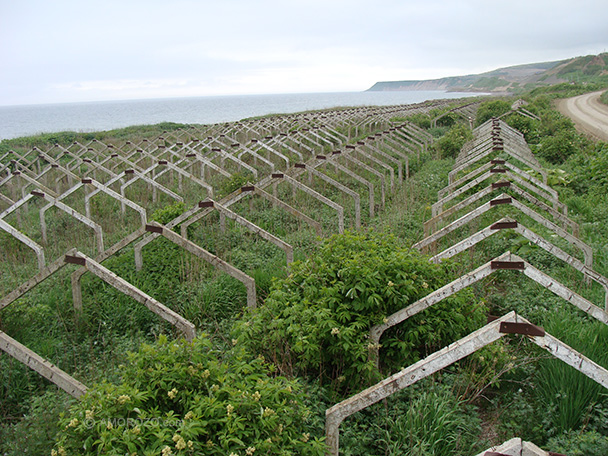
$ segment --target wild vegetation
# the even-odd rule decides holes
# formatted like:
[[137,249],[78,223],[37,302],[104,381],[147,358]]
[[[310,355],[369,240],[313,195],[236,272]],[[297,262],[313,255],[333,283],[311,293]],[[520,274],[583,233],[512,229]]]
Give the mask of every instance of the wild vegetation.
[[[218,215],[190,228],[189,238],[256,278],[259,308],[246,310],[245,286],[160,238],[146,247],[143,270],[136,271],[131,246],[105,261],[103,265],[195,323],[201,334],[192,342],[183,342],[169,325],[96,277],[83,278],[84,314],[75,320],[70,293],[71,266],[31,291],[0,313],[0,329],[92,387],[82,400],[73,400],[11,357],[0,354],[0,453],[8,455],[32,454],[208,454],[213,455],[324,454],[324,409],[484,325],[486,313],[501,316],[512,309],[607,368],[607,328],[517,272],[499,272],[389,331],[382,340],[380,369],[369,360],[369,329],[392,313],[509,249],[594,302],[603,303],[603,289],[585,284],[580,274],[520,236],[508,232],[438,266],[410,247],[423,237],[423,226],[460,148],[472,137],[468,125],[456,116],[447,116],[432,130],[431,120],[439,111],[409,119],[435,134],[434,147],[410,160],[411,176],[387,202],[387,210],[374,217],[364,216],[363,228],[321,239],[304,224],[267,203],[239,203],[238,212],[296,247],[296,261],[287,269],[283,251],[246,233],[242,227],[229,222],[225,234],[218,231]],[[443,371],[347,419],[342,427],[341,455],[471,455],[517,435],[555,452],[571,455],[604,455],[608,446],[608,395],[599,386],[521,337],[513,336],[492,344]],[[594,270],[608,276],[608,144],[593,142],[576,132],[573,123],[553,109],[551,100],[598,88],[587,84],[565,84],[528,92],[526,109],[540,117],[539,121],[511,113],[502,119],[525,135],[526,140],[549,174],[551,184],[582,229],[582,238],[594,248]],[[32,255],[0,231],[0,260],[5,266],[0,277],[2,296],[33,274]],[[509,112],[512,99],[496,99],[480,104],[476,124]],[[29,147],[46,142],[74,141],[72,133],[53,137],[14,140],[0,148]],[[166,224],[186,208],[166,199],[152,218]],[[108,133],[104,138],[155,135],[172,127],[166,126]],[[95,210],[106,213],[117,230],[130,219],[120,219],[118,208],[100,202]],[[86,231],[75,232],[68,242],[94,252]],[[224,183],[226,195],[247,181],[244,175]],[[336,215],[307,201],[329,225]],[[480,219],[471,229],[485,227],[490,217]],[[55,230],[62,230],[64,220],[54,218]],[[36,215],[38,206],[33,202],[27,210]],[[510,215],[509,208],[500,208],[502,216]],[[574,251],[565,241],[559,248]]]

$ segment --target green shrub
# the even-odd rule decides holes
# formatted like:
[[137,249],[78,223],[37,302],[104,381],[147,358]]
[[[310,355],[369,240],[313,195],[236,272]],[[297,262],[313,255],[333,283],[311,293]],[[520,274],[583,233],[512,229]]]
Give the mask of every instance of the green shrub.
[[[394,236],[372,231],[333,236],[322,243],[317,254],[302,262],[294,262],[286,279],[276,280],[264,305],[247,313],[235,326],[235,336],[253,352],[262,353],[279,367],[281,371],[293,375],[308,375],[332,382],[335,389],[344,393],[358,390],[379,376],[369,357],[369,330],[389,315],[415,301],[449,281],[448,267],[432,264],[416,251],[404,248]],[[476,306],[473,294],[466,290],[387,331],[382,340],[382,361],[389,371],[417,360],[425,354],[454,341],[482,325],[482,306]]]
[[273,368],[260,357],[254,360],[237,346],[229,351],[214,349],[210,340],[202,334],[192,342],[172,341],[161,335],[155,344],[142,345],[138,353],[131,354],[123,370],[123,382],[118,385],[103,383],[91,387],[85,396],[62,417],[54,454],[145,454],[180,455],[195,454],[218,455],[325,455],[325,446],[319,439],[310,437],[306,423],[310,413],[302,401],[299,383],[280,377],[272,377]]
[[608,454],[608,437],[600,434],[594,431],[588,432],[570,432],[553,438],[549,440],[546,446],[550,451],[563,454],[570,456],[604,456]]
[[500,100],[494,100],[488,101],[481,103],[477,112],[476,120],[475,125],[477,126],[481,125],[492,118],[497,117],[508,112],[511,108],[511,104],[507,101],[498,99]]
[[466,142],[473,139],[472,133],[467,127],[462,124],[458,124],[454,126],[443,136],[435,143],[435,146],[438,151],[440,159],[456,157]]
[[164,225],[168,223],[186,211],[184,202],[178,202],[168,205],[163,208],[156,210],[152,215],[152,219],[159,223]]

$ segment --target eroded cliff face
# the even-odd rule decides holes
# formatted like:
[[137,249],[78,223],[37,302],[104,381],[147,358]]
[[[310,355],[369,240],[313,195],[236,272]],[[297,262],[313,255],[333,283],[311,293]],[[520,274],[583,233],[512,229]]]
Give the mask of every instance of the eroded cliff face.
[[608,73],[608,52],[594,56],[585,56],[559,61],[520,65],[503,68],[481,74],[449,77],[429,80],[384,81],[375,83],[368,91],[402,91],[431,90],[481,92],[506,92],[516,90],[524,86],[535,85],[550,85],[586,77],[599,76]]

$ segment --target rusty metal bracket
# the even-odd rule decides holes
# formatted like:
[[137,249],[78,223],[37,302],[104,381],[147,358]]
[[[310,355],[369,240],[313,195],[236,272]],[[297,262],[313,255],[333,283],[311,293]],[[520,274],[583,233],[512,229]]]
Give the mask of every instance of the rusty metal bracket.
[[505,181],[501,182],[496,182],[491,184],[491,188],[493,189],[504,188],[502,187],[507,187],[507,188],[511,186],[511,182],[508,182]]
[[491,229],[497,230],[506,229],[516,228],[518,227],[518,223],[517,221],[514,221],[510,222],[497,222],[490,226]]
[[511,204],[512,202],[512,198],[510,197],[506,198],[491,200],[490,202],[490,206],[492,207],[497,205],[506,204]]
[[64,261],[69,264],[75,264],[83,266],[87,265],[86,264],[86,259],[81,257],[70,255],[65,255],[64,257]]
[[198,207],[201,208],[215,207],[214,206],[214,202],[212,201],[201,201],[198,203]]
[[282,173],[272,173],[271,176],[273,178],[283,178],[284,176],[284,174]]
[[538,336],[542,337],[545,336],[545,330],[541,327],[528,323],[501,322],[499,330],[500,333],[513,334],[519,334],[529,336]]
[[163,232],[163,227],[158,226],[150,225],[147,224],[145,227],[145,231],[155,233],[162,234]]
[[491,261],[491,270],[498,270],[500,269],[505,270],[525,270],[525,265],[523,261],[514,261],[516,262],[508,261]]
[[255,189],[255,187],[253,186],[244,186],[242,187],[241,188],[241,193],[254,191]]

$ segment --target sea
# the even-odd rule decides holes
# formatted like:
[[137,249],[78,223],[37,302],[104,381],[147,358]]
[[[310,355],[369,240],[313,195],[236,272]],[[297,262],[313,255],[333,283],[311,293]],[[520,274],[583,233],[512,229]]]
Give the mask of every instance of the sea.
[[0,140],[45,133],[66,131],[85,132],[102,131],[138,125],[145,125],[169,122],[192,124],[213,124],[240,120],[251,117],[272,114],[284,114],[329,108],[363,106],[382,106],[419,103],[427,100],[460,98],[483,95],[476,93],[470,93],[435,91],[414,91],[370,92],[359,92],[313,93],[289,94],[250,95],[218,96],[130,100],[11,106],[0,106]]

